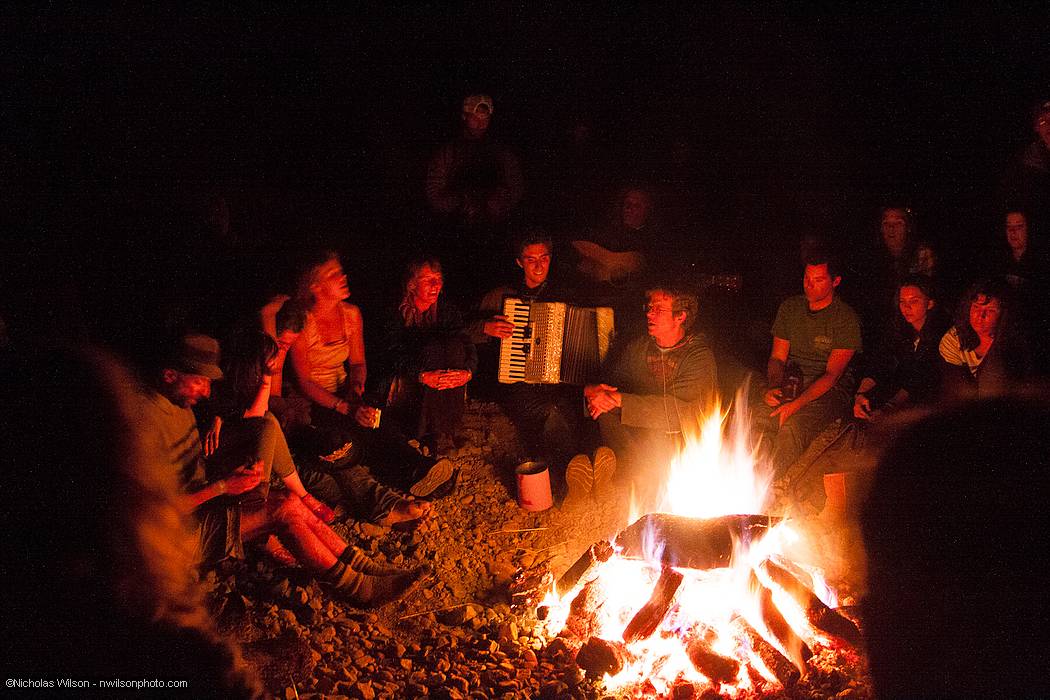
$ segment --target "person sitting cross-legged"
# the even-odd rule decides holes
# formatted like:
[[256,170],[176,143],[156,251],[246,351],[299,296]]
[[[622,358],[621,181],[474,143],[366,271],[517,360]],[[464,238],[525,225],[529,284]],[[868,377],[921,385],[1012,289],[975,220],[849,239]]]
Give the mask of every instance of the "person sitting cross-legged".
[[[620,352],[611,354],[600,374],[602,382],[586,386],[583,391],[590,417],[597,421],[603,441],[632,475],[638,487],[655,486],[657,479],[650,479],[649,468],[664,470],[680,445],[682,432],[696,424],[704,404],[714,400],[717,389],[717,369],[714,355],[702,333],[692,331],[699,307],[696,295],[679,287],[668,285],[650,288],[646,294],[647,333],[631,340]],[[566,476],[569,486],[569,500],[573,501],[592,484],[598,490],[612,477],[608,456],[596,453],[591,476],[574,461],[569,464]]]

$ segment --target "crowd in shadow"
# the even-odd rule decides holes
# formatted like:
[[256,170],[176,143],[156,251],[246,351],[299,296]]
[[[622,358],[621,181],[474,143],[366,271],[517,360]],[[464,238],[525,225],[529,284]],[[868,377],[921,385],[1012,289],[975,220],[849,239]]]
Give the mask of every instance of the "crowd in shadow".
[[[412,251],[394,289],[364,289],[355,305],[343,260],[368,247],[328,231],[325,239],[263,248],[232,223],[229,199],[213,196],[202,211],[205,236],[173,241],[159,267],[129,267],[126,287],[144,291],[141,298],[108,299],[107,313],[87,315],[60,334],[21,307],[2,334],[4,391],[4,452],[10,461],[5,556],[18,591],[4,607],[23,647],[7,654],[34,670],[57,652],[89,677],[135,664],[165,672],[192,667],[217,696],[251,696],[259,690],[204,614],[190,574],[193,567],[259,555],[308,570],[351,604],[373,608],[397,599],[427,576],[426,566],[391,567],[372,560],[329,526],[346,516],[386,525],[414,523],[457,487],[455,451],[468,396],[499,402],[519,432],[522,459],[548,463],[561,507],[573,511],[607,495],[614,480],[632,480],[643,492],[706,407],[735,391],[746,369],[756,370],[751,410],[778,478],[784,478],[815,437],[836,419],[876,424],[903,408],[949,409],[905,431],[883,462],[864,521],[872,557],[871,643],[876,680],[889,696],[906,694],[904,680],[922,676],[933,694],[956,694],[960,676],[988,682],[978,671],[956,668],[945,638],[981,638],[982,658],[995,658],[1002,622],[987,619],[988,591],[1016,592],[1037,557],[1022,546],[1001,562],[989,560],[998,543],[1024,542],[1024,516],[1037,517],[1041,477],[1044,404],[1009,397],[1046,374],[1050,319],[1045,217],[1050,196],[1050,102],[1038,106],[1032,123],[1038,138],[1004,177],[998,230],[990,233],[999,254],[976,261],[977,276],[952,269],[906,205],[890,202],[873,218],[871,247],[843,252],[827,234],[800,236],[796,254],[762,276],[733,274],[718,251],[698,260],[688,217],[647,184],[623,182],[612,199],[610,220],[584,219],[583,188],[561,190],[548,206],[573,212],[556,231],[522,219],[521,204],[530,190],[515,152],[488,135],[496,105],[487,95],[469,95],[462,103],[460,133],[433,153],[418,191],[428,213],[418,239],[390,243]],[[507,298],[533,308],[610,309],[615,329],[606,348],[602,324],[543,338],[566,348],[585,335],[601,359],[571,381],[509,381],[514,344],[537,345],[508,312]],[[749,315],[756,293],[777,310],[769,332],[756,333]],[[399,260],[353,261],[388,279]],[[907,671],[917,658],[944,671],[942,675]],[[802,294],[772,295],[785,275]],[[948,601],[948,591],[961,591],[954,604],[924,608],[926,600]],[[585,166],[586,132],[580,132],[576,165]],[[84,642],[98,633],[110,640],[105,651]],[[89,621],[41,626],[40,609],[52,619]],[[900,592],[905,577],[930,584]],[[956,553],[961,531],[975,544]],[[911,479],[927,485],[920,501]],[[979,561],[955,571],[971,552]],[[998,597],[1019,611],[1024,601]]]

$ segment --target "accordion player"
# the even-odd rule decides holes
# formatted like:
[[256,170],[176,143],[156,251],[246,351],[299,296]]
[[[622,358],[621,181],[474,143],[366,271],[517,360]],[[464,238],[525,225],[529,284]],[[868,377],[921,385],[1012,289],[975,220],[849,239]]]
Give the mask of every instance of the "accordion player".
[[608,353],[614,330],[614,312],[608,307],[579,307],[560,302],[529,301],[507,296],[503,302],[503,315],[515,326],[511,336],[502,340],[500,346],[498,380],[502,383],[515,383],[520,382],[546,384],[564,383],[582,385],[591,380]]

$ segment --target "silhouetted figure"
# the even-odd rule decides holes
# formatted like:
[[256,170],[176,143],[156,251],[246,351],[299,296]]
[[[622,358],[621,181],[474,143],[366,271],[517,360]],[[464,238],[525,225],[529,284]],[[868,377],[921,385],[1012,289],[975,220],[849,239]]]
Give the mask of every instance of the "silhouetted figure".
[[190,695],[211,698],[262,698],[258,682],[245,666],[234,643],[221,637],[205,608],[194,574],[197,539],[182,516],[176,473],[158,468],[136,396],[136,383],[128,372],[106,355],[91,349],[72,349],[50,338],[45,347],[23,346],[0,353],[0,394],[20,399],[0,401],[0,452],[7,481],[0,521],[4,529],[3,562],[6,589],[0,609],[5,628],[1,655],[7,678],[140,679],[188,680]]
[[1049,574],[1043,534],[1050,528],[1046,505],[1050,498],[1046,436],[1050,434],[1050,409],[1044,401],[1015,398],[1000,399],[954,406],[913,423],[899,433],[882,456],[861,521],[868,562],[868,594],[864,602],[864,627],[873,682],[878,698],[1035,698],[1050,695],[1050,655],[1045,639],[1050,619],[1050,602],[1039,590]]
[[1008,202],[1026,212],[1041,226],[1045,226],[1050,220],[1050,100],[1037,105],[1033,111],[1032,124],[1036,139],[1022,150],[1014,159],[1004,175],[1002,186],[1004,202]]
[[[493,99],[486,95],[470,95],[464,99],[461,112],[462,130],[457,138],[441,146],[430,159],[427,170],[425,188],[426,200],[438,223],[437,244],[443,258],[453,264],[452,275],[463,283],[460,290],[471,298],[485,289],[493,264],[500,260],[504,251],[499,245],[504,239],[508,219],[524,195],[524,181],[517,156],[508,148],[490,137],[489,129],[494,109]],[[471,286],[478,277],[483,278],[481,289],[475,289]]]
[[581,291],[585,291],[587,304],[597,306],[611,306],[616,312],[617,329],[621,334],[632,336],[642,331],[644,318],[638,309],[637,301],[644,291],[650,269],[658,263],[666,268],[674,265],[677,258],[663,253],[662,229],[656,221],[652,191],[641,187],[632,186],[620,192],[616,200],[613,220],[610,225],[581,234],[578,239],[572,241]]
[[859,303],[866,340],[873,344],[871,334],[886,326],[895,316],[894,295],[904,277],[915,271],[917,235],[914,213],[909,208],[897,205],[884,207],[880,212],[878,239],[871,248],[862,249],[862,255],[852,263],[858,277],[854,297]]

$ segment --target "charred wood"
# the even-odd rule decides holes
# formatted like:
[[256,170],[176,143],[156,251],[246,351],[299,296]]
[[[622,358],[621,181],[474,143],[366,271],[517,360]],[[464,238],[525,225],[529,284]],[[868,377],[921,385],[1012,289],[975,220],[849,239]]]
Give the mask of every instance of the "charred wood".
[[589,574],[596,565],[609,560],[613,553],[612,545],[608,541],[602,540],[590,546],[579,558],[557,581],[556,590],[558,596],[564,596]]
[[625,629],[622,639],[627,643],[650,637],[656,630],[668,611],[673,601],[674,597],[684,578],[682,574],[666,566],[662,571],[648,602],[637,612]]
[[750,575],[750,584],[753,590],[757,590],[759,598],[759,608],[761,617],[767,629],[787,653],[789,658],[800,671],[804,671],[805,664],[813,655],[811,650],[791,627],[772,599],[772,591],[761,583],[753,571]]
[[715,683],[731,683],[735,681],[739,672],[740,665],[737,660],[716,653],[706,641],[699,639],[695,639],[687,645],[687,654],[694,667],[701,673]]
[[767,560],[760,565],[773,582],[785,590],[804,609],[807,619],[814,627],[843,640],[856,647],[862,644],[861,633],[852,621],[834,611],[819,599],[813,591],[786,569],[771,561]]
[[801,679],[801,673],[790,660],[765,639],[745,620],[740,620],[744,631],[750,642],[752,649],[780,682],[787,688],[793,687]]
[[600,677],[606,673],[615,675],[623,669],[626,653],[621,645],[592,636],[579,650],[576,657],[576,662],[578,666],[586,671],[589,676]]
[[614,543],[623,550],[619,553],[627,559],[644,559],[655,550],[661,549],[660,563],[666,566],[705,570],[730,566],[735,539],[745,543],[760,540],[779,519],[758,515],[733,515],[710,519],[698,519],[654,512],[644,516],[620,532]]

